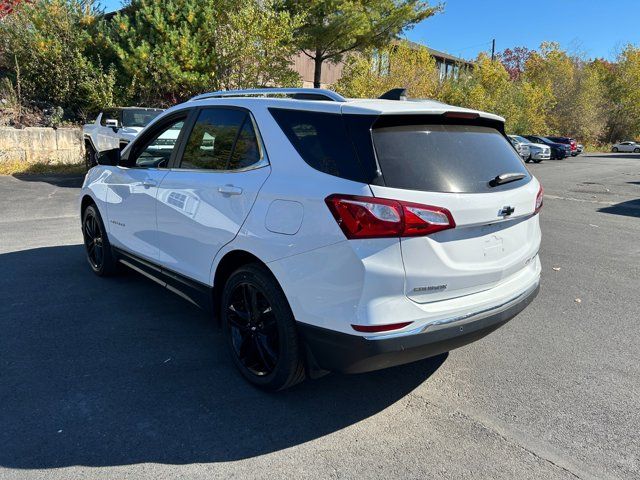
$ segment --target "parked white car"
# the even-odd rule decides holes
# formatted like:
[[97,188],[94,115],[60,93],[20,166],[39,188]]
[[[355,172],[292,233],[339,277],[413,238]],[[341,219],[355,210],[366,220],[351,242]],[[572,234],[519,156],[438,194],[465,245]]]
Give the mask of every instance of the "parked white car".
[[83,131],[85,146],[86,163],[88,168],[96,165],[95,158],[96,153],[116,148],[122,149],[135,138],[138,133],[150,122],[164,110],[158,109],[135,107],[122,107],[120,108],[108,109],[100,113],[94,122],[83,125]]
[[539,163],[544,160],[549,160],[551,157],[551,148],[547,145],[538,143],[534,143],[527,139],[521,136],[515,135],[509,135],[510,139],[518,145],[522,147],[528,147],[529,155],[525,157],[525,162],[533,161],[535,163]]
[[625,141],[617,143],[612,146],[612,152],[629,152],[640,153],[640,144],[633,141]]
[[266,89],[205,94],[167,110],[146,127],[121,153],[117,148],[98,155],[99,165],[87,173],[79,200],[87,261],[98,276],[114,274],[123,263],[199,306],[212,310],[220,320],[232,359],[245,379],[262,388],[276,391],[327,371],[364,372],[414,361],[449,351],[487,335],[522,311],[537,295],[541,269],[538,253],[541,239],[539,217],[544,191],[508,142],[502,117],[434,102],[379,100],[347,100],[332,91],[316,89]]

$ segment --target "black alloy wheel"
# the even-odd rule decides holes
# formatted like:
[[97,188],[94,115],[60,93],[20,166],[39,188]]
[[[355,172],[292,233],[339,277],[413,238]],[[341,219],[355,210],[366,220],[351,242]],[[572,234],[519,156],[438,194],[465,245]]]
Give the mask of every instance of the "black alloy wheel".
[[82,228],[87,256],[90,264],[94,270],[101,270],[104,264],[104,235],[99,222],[95,214],[92,210],[85,215]]
[[239,360],[246,369],[257,376],[266,376],[273,372],[278,361],[279,355],[279,338],[277,325],[273,310],[267,298],[257,285],[250,282],[245,282],[237,284],[233,289],[227,309],[227,320],[229,324],[232,346]]
[[282,390],[301,382],[306,377],[302,353],[303,349],[298,336],[295,319],[285,295],[276,279],[266,266],[256,263],[244,265],[229,276],[222,292],[220,304],[220,316],[225,337],[233,362],[245,379],[255,386],[268,391]]
[[90,205],[85,208],[82,218],[82,230],[87,260],[95,274],[102,276],[107,276],[116,273],[118,269],[118,265],[117,261],[113,255],[103,222],[95,205]]

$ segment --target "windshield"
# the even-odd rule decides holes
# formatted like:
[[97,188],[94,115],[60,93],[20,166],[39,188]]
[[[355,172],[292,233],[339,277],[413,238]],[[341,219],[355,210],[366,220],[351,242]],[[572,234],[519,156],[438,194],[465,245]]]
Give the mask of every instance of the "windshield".
[[144,127],[152,121],[156,117],[163,111],[161,110],[152,110],[142,109],[138,110],[134,109],[128,109],[122,111],[122,123],[123,127]]
[[512,138],[513,138],[517,141],[521,143],[529,143],[531,142],[523,137],[517,135],[513,135]]

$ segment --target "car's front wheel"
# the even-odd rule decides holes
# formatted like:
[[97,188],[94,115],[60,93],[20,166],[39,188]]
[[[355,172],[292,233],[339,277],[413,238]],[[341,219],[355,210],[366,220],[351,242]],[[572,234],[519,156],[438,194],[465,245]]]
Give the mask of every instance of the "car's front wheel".
[[227,281],[221,296],[221,317],[223,330],[234,363],[244,377],[252,384],[263,389],[273,391],[285,389],[298,383],[306,378],[302,356],[302,350],[296,330],[294,318],[287,300],[279,285],[267,269],[259,264],[251,264],[242,267],[234,272]]
[[612,150],[613,153],[616,153],[620,150],[616,147],[613,147]]
[[95,150],[89,142],[85,142],[85,166],[87,171],[97,165],[96,154]]
[[118,269],[118,265],[117,261],[113,255],[111,248],[102,219],[95,205],[90,205],[85,208],[82,218],[82,230],[87,260],[93,271],[100,276],[108,276],[116,273]]

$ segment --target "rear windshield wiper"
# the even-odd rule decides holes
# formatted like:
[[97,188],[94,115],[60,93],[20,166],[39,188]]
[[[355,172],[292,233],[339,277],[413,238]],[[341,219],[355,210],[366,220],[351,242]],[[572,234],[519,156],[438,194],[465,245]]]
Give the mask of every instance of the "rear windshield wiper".
[[497,176],[489,182],[489,185],[493,187],[504,184],[519,180],[525,178],[526,174],[522,173],[504,173]]

